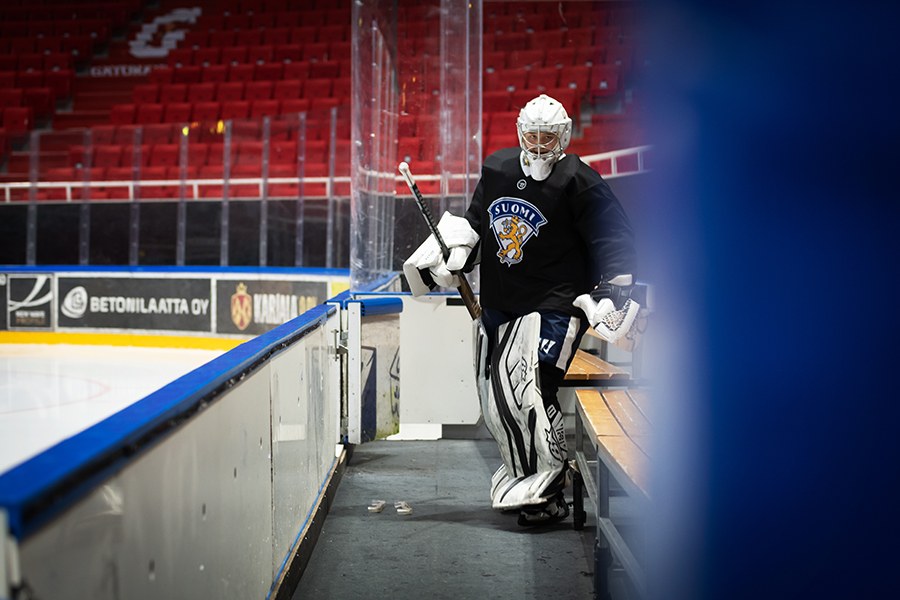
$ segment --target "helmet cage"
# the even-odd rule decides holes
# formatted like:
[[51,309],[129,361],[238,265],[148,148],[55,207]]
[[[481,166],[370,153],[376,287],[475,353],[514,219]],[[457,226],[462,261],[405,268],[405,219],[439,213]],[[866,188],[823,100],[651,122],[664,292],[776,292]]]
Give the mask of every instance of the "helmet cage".
[[[563,142],[568,123],[558,123],[550,125],[540,124],[525,124],[520,119],[517,123],[517,130],[520,147],[529,157],[535,160],[558,160],[564,152]],[[532,143],[526,140],[525,136],[530,133],[537,133],[540,139],[552,134],[553,139],[543,143]],[[547,148],[549,144],[553,144],[552,148]]]

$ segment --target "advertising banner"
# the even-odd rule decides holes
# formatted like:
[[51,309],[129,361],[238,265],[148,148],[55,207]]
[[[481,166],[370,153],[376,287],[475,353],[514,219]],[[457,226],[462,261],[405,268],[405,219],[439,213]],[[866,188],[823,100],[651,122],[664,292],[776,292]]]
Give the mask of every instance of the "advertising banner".
[[97,278],[60,276],[58,280],[59,305],[58,326],[62,328],[132,329],[136,330],[209,332],[211,327],[210,279],[132,278]]
[[328,297],[328,281],[293,281],[226,279],[219,279],[216,283],[216,328],[217,333],[254,335],[264,333],[283,323],[324,302]]
[[11,330],[18,329],[43,329],[50,330],[52,326],[53,289],[52,282],[53,274],[28,273],[30,274],[7,274],[5,288],[3,313],[6,327]]

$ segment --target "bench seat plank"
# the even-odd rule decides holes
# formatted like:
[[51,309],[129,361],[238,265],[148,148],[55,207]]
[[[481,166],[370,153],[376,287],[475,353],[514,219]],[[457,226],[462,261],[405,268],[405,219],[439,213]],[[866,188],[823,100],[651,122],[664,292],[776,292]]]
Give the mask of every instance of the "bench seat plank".
[[[581,389],[576,391],[578,401],[577,408],[582,418],[587,434],[596,439],[598,453],[606,466],[623,487],[637,492],[646,498],[650,498],[648,481],[649,475],[649,458],[639,444],[629,436],[611,406],[619,406],[629,395],[620,391],[604,392],[594,389]],[[649,427],[644,420],[643,431],[643,442],[649,433]],[[604,399],[605,394],[611,394],[619,401]],[[633,406],[628,414],[640,414]]]
[[638,445],[645,454],[649,456],[646,445],[651,429],[649,422],[634,401],[628,390],[611,390],[602,393],[611,412],[627,436]]
[[584,350],[578,349],[565,376],[565,382],[572,383],[606,382],[613,381],[627,381],[631,377],[628,371],[615,366]]

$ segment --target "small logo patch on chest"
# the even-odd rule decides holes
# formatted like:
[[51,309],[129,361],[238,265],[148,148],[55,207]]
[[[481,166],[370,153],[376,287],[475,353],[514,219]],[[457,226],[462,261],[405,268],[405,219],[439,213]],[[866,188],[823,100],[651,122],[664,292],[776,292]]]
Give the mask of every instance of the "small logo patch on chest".
[[497,255],[501,262],[509,266],[520,263],[524,258],[523,247],[532,237],[538,235],[539,228],[547,223],[546,219],[534,205],[522,199],[509,197],[503,197],[492,202],[488,209],[491,227],[499,246]]

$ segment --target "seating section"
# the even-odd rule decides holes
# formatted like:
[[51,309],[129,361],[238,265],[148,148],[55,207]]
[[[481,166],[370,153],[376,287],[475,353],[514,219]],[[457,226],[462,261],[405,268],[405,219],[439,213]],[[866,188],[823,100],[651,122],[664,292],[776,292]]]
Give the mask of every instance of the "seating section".
[[[639,145],[645,141],[634,110],[633,83],[643,65],[638,56],[635,34],[636,7],[630,2],[565,2],[484,3],[483,68],[483,150],[486,155],[502,147],[518,145],[515,123],[518,112],[525,103],[540,93],[546,93],[558,99],[567,107],[575,125],[571,151],[584,155]],[[440,71],[440,65],[424,57],[439,55],[439,23],[429,6],[408,6],[403,9],[409,20],[400,24],[400,55],[407,78],[401,85],[413,99],[407,99],[408,113],[433,114],[436,107],[432,104],[434,94],[422,74]],[[607,115],[617,124],[613,136],[599,115]],[[434,160],[424,147],[421,152],[422,160]],[[430,134],[418,131],[419,137]]]
[[0,7],[0,163],[11,150],[27,143],[29,132],[37,128],[47,126],[59,106],[65,104],[71,97],[76,70],[87,65],[96,51],[102,50],[114,31],[125,26],[131,15],[140,10],[140,0],[82,2],[53,0],[5,0]]
[[[351,50],[350,4],[315,0],[298,9],[290,0],[198,0],[202,13],[164,59],[105,108],[86,134],[93,148],[86,156],[83,143],[71,144],[69,137],[43,136],[41,149],[57,155],[42,161],[42,173],[51,179],[94,180],[168,179],[182,175],[220,177],[223,161],[232,164],[231,176],[260,177],[263,163],[259,153],[237,152],[235,162],[223,160],[224,121],[255,123],[256,132],[232,138],[235,148],[259,141],[264,117],[282,133],[272,135],[272,151],[278,146],[278,160],[270,160],[269,176],[296,176],[299,114],[306,114],[304,174],[328,173],[332,110],[336,110],[336,175],[349,175]],[[636,8],[629,2],[569,2],[485,3],[483,46],[483,153],[518,144],[514,125],[519,109],[538,93],[548,93],[563,102],[576,124],[570,150],[583,155],[637,145],[645,141],[633,107],[633,81],[641,66],[633,33]],[[67,128],[60,110],[82,79],[74,77],[111,41],[112,31],[134,30],[158,15],[182,5],[171,0],[81,3],[76,7],[61,0],[11,0],[0,11],[0,153],[27,146],[28,133],[38,127]],[[440,20],[435,6],[402,0],[398,30],[402,96],[398,155],[417,164],[417,172],[426,173],[439,155],[438,89],[440,85]],[[10,156],[6,172],[27,172],[27,157]],[[108,197],[119,197],[126,188],[110,188]],[[158,186],[153,191],[167,197],[172,191]],[[421,183],[425,191],[436,191],[427,180]],[[182,151],[182,136],[190,141]]]

